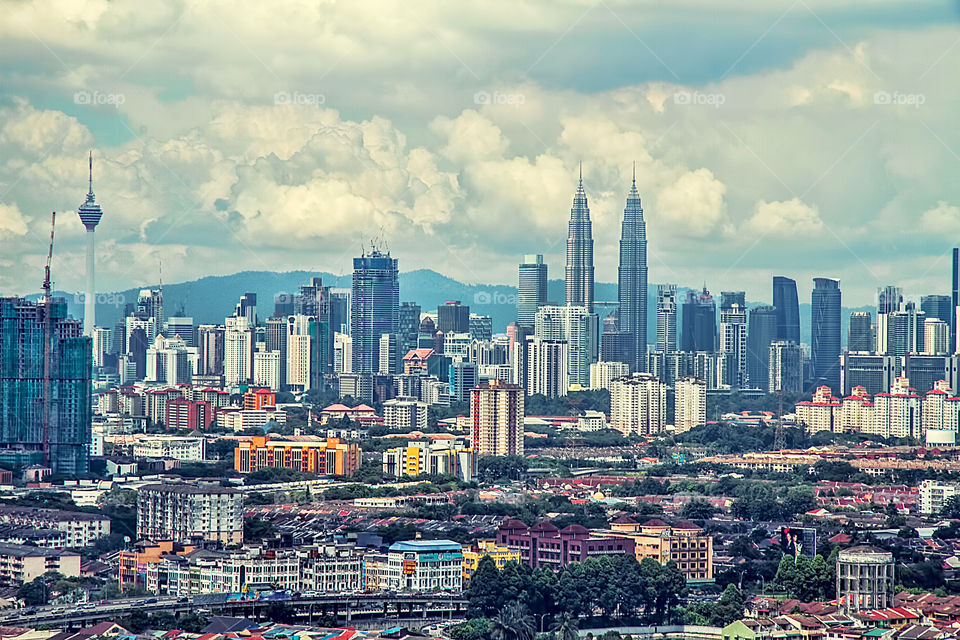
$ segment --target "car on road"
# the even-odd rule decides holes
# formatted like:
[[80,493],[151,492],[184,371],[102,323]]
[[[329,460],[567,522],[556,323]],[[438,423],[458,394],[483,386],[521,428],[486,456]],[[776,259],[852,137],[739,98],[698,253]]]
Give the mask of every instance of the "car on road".
[[187,596],[182,596],[177,599],[178,604],[179,603],[186,603],[190,602],[190,598]]
[[143,601],[142,604],[153,604],[158,603],[158,599],[156,598],[148,598]]

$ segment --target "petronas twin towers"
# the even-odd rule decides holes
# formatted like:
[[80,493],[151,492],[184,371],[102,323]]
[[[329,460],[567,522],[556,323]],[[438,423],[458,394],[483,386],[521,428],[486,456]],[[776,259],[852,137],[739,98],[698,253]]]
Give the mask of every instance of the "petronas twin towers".
[[[620,242],[618,287],[619,295],[619,331],[630,336],[632,343],[632,370],[641,370],[647,343],[647,273],[645,224],[640,196],[636,187],[635,168],[633,180],[626,200]],[[592,229],[587,198],[584,190],[581,170],[579,185],[575,194],[568,227],[566,271],[566,305],[586,307],[593,314],[594,300],[594,270]]]

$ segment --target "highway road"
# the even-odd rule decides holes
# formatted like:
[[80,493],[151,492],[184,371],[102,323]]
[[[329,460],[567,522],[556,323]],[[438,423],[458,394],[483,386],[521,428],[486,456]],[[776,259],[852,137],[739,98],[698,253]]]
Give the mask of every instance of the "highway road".
[[431,621],[463,617],[467,602],[462,597],[439,594],[327,594],[313,597],[300,597],[286,601],[236,601],[220,603],[194,603],[190,600],[173,596],[118,599],[75,605],[52,605],[28,608],[11,612],[0,612],[0,625],[34,626],[43,625],[72,628],[85,626],[103,621],[119,620],[135,609],[149,614],[164,611],[176,615],[205,610],[213,614],[245,616],[253,619],[262,618],[270,607],[282,603],[300,619],[307,622],[319,617],[333,615],[341,622],[351,622],[357,620],[386,619],[391,620],[410,619]]

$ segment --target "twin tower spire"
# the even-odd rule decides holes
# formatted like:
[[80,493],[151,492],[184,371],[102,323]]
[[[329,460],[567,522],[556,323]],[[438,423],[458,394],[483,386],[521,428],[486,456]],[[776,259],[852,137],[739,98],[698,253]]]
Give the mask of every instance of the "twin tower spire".
[[[631,363],[634,371],[640,370],[646,353],[647,337],[647,273],[645,224],[639,193],[636,186],[636,167],[634,162],[632,184],[627,196],[622,225],[619,256],[617,330],[622,334],[625,352],[623,361]],[[593,314],[595,272],[594,268],[592,228],[587,197],[584,191],[581,162],[578,187],[574,196],[568,228],[566,264],[566,301],[568,305],[584,306]]]

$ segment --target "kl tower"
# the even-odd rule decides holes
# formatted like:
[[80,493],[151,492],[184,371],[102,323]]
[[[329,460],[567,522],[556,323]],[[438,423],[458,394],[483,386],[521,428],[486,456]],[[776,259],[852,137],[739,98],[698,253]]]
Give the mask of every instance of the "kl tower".
[[102,214],[100,205],[95,202],[95,198],[92,188],[92,151],[89,157],[89,188],[85,201],[78,209],[79,216],[87,231],[86,268],[86,283],[84,299],[84,311],[83,328],[85,336],[92,336],[95,323],[95,307],[96,303],[95,286],[95,230],[101,218]]

